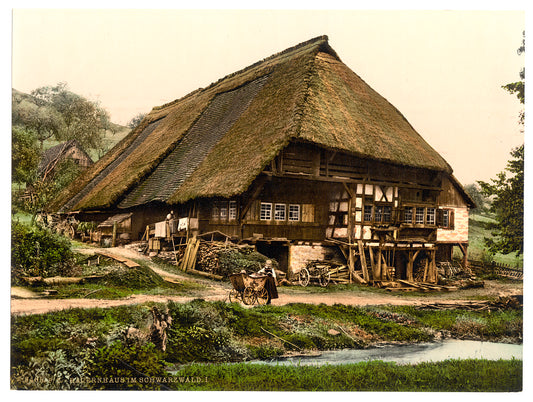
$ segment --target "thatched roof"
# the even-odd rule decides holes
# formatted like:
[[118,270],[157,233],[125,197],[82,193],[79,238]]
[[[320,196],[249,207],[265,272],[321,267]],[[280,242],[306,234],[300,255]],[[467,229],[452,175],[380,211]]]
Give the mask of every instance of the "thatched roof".
[[219,80],[204,89],[199,89],[180,99],[153,109],[139,126],[54,201],[54,208],[65,210],[107,208],[115,205],[124,208],[156,201],[179,203],[195,198],[216,196],[230,197],[244,192],[267,165],[290,141],[298,139],[361,156],[405,166],[424,168],[451,173],[450,166],[414,129],[397,109],[371,88],[343,63],[328,43],[327,37],[322,36],[293,47]]
[[77,148],[81,153],[85,155],[88,161],[93,162],[91,158],[85,151],[81,146],[77,140],[73,139],[68,141],[61,143],[48,149],[44,151],[41,157],[38,167],[38,173],[40,176],[50,169],[53,169],[54,166],[64,158],[69,150],[73,148]]

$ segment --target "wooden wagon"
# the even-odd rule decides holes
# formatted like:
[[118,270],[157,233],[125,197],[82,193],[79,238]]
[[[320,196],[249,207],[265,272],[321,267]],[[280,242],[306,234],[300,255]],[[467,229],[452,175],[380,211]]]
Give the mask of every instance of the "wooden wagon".
[[268,302],[268,293],[265,287],[265,283],[268,277],[265,275],[261,275],[255,274],[249,275],[246,273],[242,272],[230,275],[230,280],[233,288],[229,293],[229,302],[236,302],[241,301],[247,305],[251,305],[256,304],[263,305]]

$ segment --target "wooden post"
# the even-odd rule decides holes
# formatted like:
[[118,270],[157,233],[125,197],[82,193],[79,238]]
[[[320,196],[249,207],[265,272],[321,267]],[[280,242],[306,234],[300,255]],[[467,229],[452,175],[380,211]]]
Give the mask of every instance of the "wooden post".
[[428,277],[428,269],[430,264],[429,263],[430,257],[429,254],[427,259],[426,257],[425,264],[423,279],[423,282],[427,282],[426,281]]
[[348,249],[348,258],[349,278],[349,283],[352,283],[352,279],[354,275],[355,271],[354,266],[354,251],[351,244],[350,245]]
[[117,226],[117,222],[114,222],[113,224],[112,241],[112,247],[115,247],[116,245]]
[[369,275],[367,267],[365,251],[361,240],[358,240],[358,247],[361,264],[363,273],[363,277],[366,282],[370,281],[369,280]]
[[463,268],[467,268],[468,262],[468,257],[467,259],[468,253],[467,254],[468,246],[469,245],[465,244],[458,243],[458,245],[460,249],[463,254]]
[[433,283],[437,283],[438,281],[437,275],[436,258],[436,250],[435,250],[431,252],[431,260],[430,265],[432,274],[431,278]]
[[[354,275],[354,252],[352,244],[353,240],[353,227],[352,204],[352,198],[350,197],[348,204],[348,223],[347,221],[348,238],[349,248],[348,246],[349,258],[348,264],[349,268],[349,283],[352,283],[352,279]],[[347,183],[343,183],[347,191],[348,193],[348,188],[346,184]],[[340,200],[339,203],[340,205]]]
[[382,248],[378,246],[377,266],[376,269],[376,273],[378,280],[383,280],[382,265]]
[[375,281],[379,280],[378,279],[377,277],[376,266],[374,260],[373,248],[370,246],[368,247],[369,251],[371,263],[372,276],[372,280]]
[[390,274],[385,256],[382,253],[382,257],[383,263],[382,270],[384,279],[388,280],[392,280],[392,278]]
[[408,254],[408,260],[406,276],[406,280],[409,281],[413,281],[413,262],[414,264],[413,252],[411,249]]

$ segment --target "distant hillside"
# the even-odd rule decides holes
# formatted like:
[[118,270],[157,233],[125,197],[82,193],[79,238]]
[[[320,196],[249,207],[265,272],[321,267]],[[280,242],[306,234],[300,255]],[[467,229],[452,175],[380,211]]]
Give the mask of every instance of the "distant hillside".
[[[117,143],[125,137],[131,130],[129,127],[110,122],[110,129],[106,130],[104,137],[104,143],[107,150],[109,150]],[[25,93],[13,88],[12,91],[12,102],[14,105],[19,103],[25,101],[35,104],[38,104],[32,95]],[[44,142],[44,150],[48,149],[60,143],[54,139],[49,139]],[[87,150],[93,161],[97,161],[99,157],[98,153],[93,150]]]

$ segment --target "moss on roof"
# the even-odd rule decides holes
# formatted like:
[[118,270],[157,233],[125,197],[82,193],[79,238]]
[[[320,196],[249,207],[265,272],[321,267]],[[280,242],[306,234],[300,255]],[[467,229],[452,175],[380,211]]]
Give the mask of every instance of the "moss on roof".
[[[153,109],[139,127],[107,154],[75,184],[67,189],[53,204],[57,207],[63,205],[67,210],[108,208],[122,202],[123,208],[155,199],[173,204],[196,198],[213,196],[230,197],[244,192],[272,159],[292,140],[298,138],[327,147],[397,164],[430,169],[451,173],[451,168],[437,152],[431,148],[396,109],[340,61],[324,36],[303,43],[272,56],[175,101]],[[246,106],[224,131],[211,125],[204,130],[218,130],[216,141],[201,153],[179,152],[188,135],[207,135],[197,129],[203,118],[212,121],[219,117],[221,107],[209,107],[217,103],[221,94],[249,85],[260,78],[268,76],[268,80],[247,101]],[[183,180],[172,181],[171,189],[159,193],[153,186],[164,185],[161,171],[172,173],[172,169],[156,167],[167,165],[183,171],[181,164],[187,164],[186,155],[195,155],[194,168],[180,175]]]

